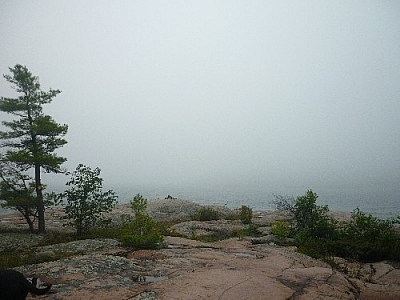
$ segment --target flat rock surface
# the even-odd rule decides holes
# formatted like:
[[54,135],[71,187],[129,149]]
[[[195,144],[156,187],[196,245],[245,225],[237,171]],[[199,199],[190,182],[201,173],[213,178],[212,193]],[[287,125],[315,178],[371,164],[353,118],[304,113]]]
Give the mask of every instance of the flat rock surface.
[[71,250],[73,244],[78,250],[77,242],[87,246],[93,253],[74,256],[61,260],[16,268],[26,274],[43,274],[53,282],[52,293],[41,297],[45,299],[203,299],[287,299],[291,297],[298,299],[354,299],[357,292],[343,274],[331,270],[329,265],[294,252],[290,250],[267,245],[253,245],[245,240],[230,239],[214,243],[203,243],[183,238],[166,237],[166,248],[158,250],[124,251],[121,247],[119,254],[107,247],[112,244],[110,240],[104,240],[104,248],[101,241],[92,242],[96,245],[90,247],[91,240],[66,243],[66,248]]

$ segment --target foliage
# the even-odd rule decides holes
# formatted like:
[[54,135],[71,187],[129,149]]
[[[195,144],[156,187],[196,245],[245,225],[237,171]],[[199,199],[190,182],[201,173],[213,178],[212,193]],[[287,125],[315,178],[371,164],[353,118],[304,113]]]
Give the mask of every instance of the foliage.
[[[50,116],[44,114],[42,106],[51,103],[54,97],[58,95],[60,91],[51,89],[47,92],[41,90],[38,77],[34,76],[26,67],[17,64],[14,68],[9,68],[11,75],[4,75],[5,79],[12,84],[14,89],[21,95],[16,98],[0,97],[0,111],[13,115],[17,118],[11,121],[2,121],[2,125],[9,129],[9,131],[0,131],[0,137],[4,151],[1,157],[2,169],[13,169],[12,177],[5,175],[1,177],[4,183],[0,188],[5,189],[7,206],[16,208],[21,212],[32,230],[33,222],[30,217],[36,217],[37,211],[39,233],[45,231],[43,186],[41,180],[41,172],[44,171],[48,173],[53,172],[58,173],[62,172],[61,165],[67,160],[55,154],[55,150],[67,143],[63,137],[67,132],[69,126],[57,124]],[[25,181],[26,171],[34,168],[34,178]],[[23,184],[29,181],[33,181],[34,190],[36,194],[35,199],[27,185]]]
[[240,211],[240,219],[243,224],[251,224],[252,222],[252,209],[250,207],[242,205]]
[[220,218],[219,212],[210,207],[202,207],[192,216],[192,220],[200,221],[204,221],[219,220]]
[[398,253],[400,253],[400,235],[393,230],[392,221],[388,220],[381,220],[370,215],[366,215],[357,208],[352,214],[352,218],[350,222],[341,226],[326,214],[329,210],[327,206],[318,206],[315,204],[318,196],[310,190],[304,196],[298,197],[295,206],[295,228],[296,240],[300,251],[314,257],[321,258],[325,258],[335,256],[340,256],[350,260],[365,261],[376,261],[388,259],[395,260],[399,260]]
[[80,163],[72,174],[72,179],[65,184],[70,187],[70,188],[59,195],[60,200],[66,200],[61,203],[65,206],[65,218],[70,221],[66,225],[74,226],[77,230],[77,236],[80,237],[83,235],[88,233],[90,229],[96,226],[101,226],[109,224],[111,220],[104,217],[104,212],[110,212],[115,205],[117,200],[117,198],[112,190],[106,192],[102,192],[102,185],[103,179],[99,177],[101,170],[97,168],[93,170],[89,167],[88,167]]
[[275,205],[276,209],[279,210],[284,211],[291,215],[294,215],[295,213],[295,207],[296,201],[294,197],[292,196],[287,196],[277,195],[273,194],[274,200],[272,200],[272,204]]
[[122,238],[122,243],[124,246],[128,246],[133,248],[136,249],[157,249],[162,241],[163,241],[163,236],[155,232],[154,233],[150,233],[146,235],[132,234],[123,235]]
[[329,255],[331,251],[330,246],[332,239],[336,238],[337,234],[337,222],[332,218],[328,216],[328,206],[319,206],[315,204],[318,197],[317,194],[312,192],[312,190],[308,190],[305,195],[297,197],[294,209],[294,214],[295,222],[294,226],[295,232],[295,237],[300,251],[314,257],[325,257]]
[[0,198],[4,201],[1,205],[2,207],[13,208],[17,209],[22,214],[26,221],[31,232],[34,232],[34,222],[37,217],[37,198],[34,194],[35,190],[35,186],[31,177],[20,172],[15,164],[9,162],[5,163],[0,160],[0,177],[2,181],[0,183]]
[[271,229],[271,233],[279,237],[286,238],[291,236],[292,234],[292,230],[290,225],[289,222],[280,220],[278,220],[273,224]]
[[156,249],[163,240],[163,237],[159,231],[157,227],[157,223],[151,217],[146,214],[147,204],[147,200],[141,194],[136,194],[131,202],[131,206],[134,213],[133,217],[127,216],[123,221],[121,240],[123,245],[132,247],[136,249]]
[[341,229],[340,238],[336,244],[335,250],[337,255],[363,261],[372,261],[388,259],[399,260],[398,255],[400,252],[400,235],[396,233],[392,226],[392,222],[388,220],[382,220],[372,216],[373,215],[366,215],[357,208],[352,214],[352,220]]
[[317,194],[312,192],[312,190],[308,190],[304,196],[297,197],[297,199],[294,208],[295,226],[296,232],[300,232],[307,233],[311,238],[320,239],[332,238],[335,234],[335,227],[336,223],[334,219],[328,216],[327,214],[329,210],[328,206],[317,206],[316,201],[318,197]]
[[136,194],[133,199],[130,203],[135,216],[137,216],[144,215],[147,207],[147,199],[146,199],[140,194]]

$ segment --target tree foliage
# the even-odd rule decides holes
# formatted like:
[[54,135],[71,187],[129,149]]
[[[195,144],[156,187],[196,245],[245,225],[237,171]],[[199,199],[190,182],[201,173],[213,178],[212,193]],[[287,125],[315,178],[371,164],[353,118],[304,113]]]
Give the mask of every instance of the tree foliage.
[[400,235],[396,233],[391,220],[381,220],[370,215],[366,215],[358,209],[353,211],[351,220],[347,223],[339,225],[337,221],[328,216],[329,207],[316,205],[317,195],[310,190],[303,196],[298,197],[294,206],[295,210],[294,216],[295,236],[300,251],[305,253],[314,257],[325,258],[332,256],[340,256],[350,260],[365,261],[376,261],[389,259],[394,260],[399,260],[398,253],[400,253]]
[[[1,187],[6,195],[6,206],[14,207],[20,211],[24,210],[23,214],[30,227],[32,220],[27,218],[28,215],[38,216],[38,228],[40,233],[45,231],[43,186],[41,180],[41,171],[58,173],[62,172],[61,166],[67,159],[56,155],[55,150],[68,143],[63,137],[67,132],[69,126],[56,123],[51,116],[45,115],[43,111],[43,105],[50,103],[61,91],[51,89],[47,92],[41,90],[38,76],[34,75],[24,66],[18,64],[13,68],[9,68],[11,74],[4,75],[5,79],[12,84],[15,91],[20,95],[16,98],[0,97],[0,110],[15,117],[13,121],[2,121],[3,126],[10,130],[0,132],[0,140],[2,140],[1,169],[3,183]],[[29,169],[35,170],[32,178],[35,195],[34,197],[30,186],[26,178]]]
[[252,222],[252,217],[253,213],[252,209],[248,206],[242,205],[239,213],[241,222],[244,224],[251,224]]
[[390,220],[382,220],[362,212],[358,208],[352,212],[352,220],[340,230],[340,235],[337,243],[336,244],[335,251],[338,256],[344,256],[352,259],[366,261],[373,261],[386,259],[399,260],[398,254],[400,253],[400,235],[396,233]]
[[286,212],[287,214],[294,215],[295,211],[295,207],[296,200],[293,196],[289,196],[277,195],[273,194],[274,199],[272,200],[272,204],[275,205],[276,209],[279,210]]
[[17,167],[9,162],[8,163],[0,162],[0,177],[2,181],[0,183],[0,199],[6,202],[2,203],[3,207],[18,209],[17,210],[22,214],[28,225],[31,232],[34,232],[34,222],[37,217],[37,198],[34,194],[35,190],[34,181],[31,177],[20,172]]
[[136,217],[147,214],[146,213],[147,205],[147,199],[142,196],[141,194],[137,194],[137,196],[136,194],[131,202],[130,202],[132,210],[133,210],[134,214],[135,218]]
[[313,238],[321,239],[328,238],[332,237],[335,233],[335,220],[328,215],[329,210],[328,206],[320,206],[316,205],[318,195],[310,190],[308,190],[305,195],[298,197],[295,204],[294,209],[294,215],[296,222],[295,227],[297,232],[301,232],[306,233]]
[[149,216],[146,212],[147,206],[147,199],[140,194],[136,194],[130,203],[134,214],[133,218],[129,216],[125,218],[123,225],[121,238],[123,245],[135,248],[136,249],[153,249],[157,247],[163,240],[163,236],[159,231],[157,227],[156,221]]
[[71,180],[65,184],[70,188],[59,195],[59,200],[65,200],[61,202],[65,207],[65,218],[70,221],[66,224],[76,228],[78,237],[80,237],[87,233],[93,227],[109,224],[111,220],[104,216],[104,212],[110,212],[117,202],[117,198],[112,190],[104,192],[102,190],[102,185],[103,179],[99,177],[101,170],[98,168],[92,169],[80,163],[72,174]]

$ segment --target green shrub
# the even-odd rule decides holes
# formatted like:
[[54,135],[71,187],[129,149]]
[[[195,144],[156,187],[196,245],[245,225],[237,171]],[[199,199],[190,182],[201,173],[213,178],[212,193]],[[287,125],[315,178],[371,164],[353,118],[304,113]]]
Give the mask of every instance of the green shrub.
[[155,249],[159,247],[163,240],[163,238],[160,234],[156,233],[152,233],[145,235],[133,234],[123,235],[121,238],[122,245],[125,246],[131,247],[135,249]]
[[204,221],[219,220],[220,218],[219,212],[210,207],[202,207],[196,214],[192,216],[192,220],[200,221]]
[[339,227],[337,221],[327,216],[328,206],[319,207],[315,203],[318,196],[311,191],[307,191],[306,196],[298,197],[295,205],[296,239],[299,251],[308,255],[319,258],[325,258],[333,256],[339,256],[349,260],[368,262],[384,260],[399,260],[400,246],[400,236],[393,228],[393,220],[381,220],[371,215],[366,215],[357,208],[352,214],[352,218],[350,222]]
[[143,198],[140,194],[137,194],[131,202],[132,209],[134,213],[134,217],[126,216],[123,220],[121,239],[122,245],[132,247],[136,249],[156,249],[163,240],[163,236],[159,231],[156,221],[149,216],[145,213],[147,206],[147,199]]
[[243,224],[251,224],[252,222],[252,209],[250,207],[246,206],[243,205],[240,210],[240,219]]
[[285,221],[281,221],[279,220],[273,224],[271,229],[271,233],[279,237],[286,238],[291,236],[292,230],[290,225],[289,222]]
[[260,232],[258,230],[258,226],[257,226],[252,223],[248,224],[247,228],[243,229],[242,232],[243,236],[260,236]]
[[94,170],[80,163],[72,174],[71,180],[65,184],[70,188],[58,195],[58,199],[64,207],[65,214],[64,219],[69,221],[64,225],[70,225],[76,228],[77,236],[80,237],[87,235],[92,228],[105,226],[111,223],[111,218],[106,218],[104,213],[110,212],[117,202],[117,197],[113,191],[111,190],[104,192],[102,190],[103,179],[99,176],[101,171],[100,168],[95,168]]
[[392,222],[388,220],[382,220],[372,216],[373,215],[366,215],[357,208],[352,214],[352,219],[340,232],[340,237],[335,248],[338,255],[356,260],[367,261],[375,261],[388,259],[397,260],[399,259],[398,255],[400,252],[400,235],[396,233],[392,226]]
[[133,199],[130,203],[135,216],[145,214],[145,212],[147,208],[147,199],[145,199],[142,195],[138,193],[139,194],[135,195]]
[[297,197],[294,207],[294,215],[295,225],[294,229],[296,241],[299,251],[315,258],[327,257],[333,255],[334,250],[332,248],[333,241],[337,238],[337,221],[332,218],[328,215],[329,210],[328,206],[320,206],[316,205],[316,201],[319,196],[311,190],[308,190],[304,196]]
[[296,232],[302,231],[306,231],[312,238],[321,239],[328,239],[333,237],[336,233],[336,226],[337,222],[332,218],[328,216],[329,209],[328,206],[317,206],[316,201],[318,197],[317,194],[312,192],[312,190],[308,190],[305,195],[297,198],[295,205],[294,218],[295,216],[295,226]]

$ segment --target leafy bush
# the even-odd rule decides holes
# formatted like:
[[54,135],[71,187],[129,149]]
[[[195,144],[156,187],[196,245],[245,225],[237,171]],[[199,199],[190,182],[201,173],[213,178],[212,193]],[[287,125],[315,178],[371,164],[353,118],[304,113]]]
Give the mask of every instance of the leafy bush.
[[292,232],[291,226],[290,226],[289,222],[279,220],[273,224],[271,229],[271,233],[279,237],[286,238],[291,236]]
[[122,244],[125,246],[131,247],[135,249],[157,249],[162,241],[163,241],[163,237],[156,233],[152,233],[145,236],[144,236],[137,234],[123,235],[121,238]]
[[372,216],[373,215],[366,215],[357,208],[352,214],[352,220],[341,229],[339,239],[335,246],[336,254],[345,257],[363,261],[373,261],[389,259],[397,260],[399,259],[398,255],[400,252],[400,235],[396,233],[392,226],[392,222],[388,220],[382,220]]
[[219,220],[220,218],[219,212],[210,207],[202,207],[196,214],[192,216],[192,220],[200,221],[204,221]]
[[295,221],[294,228],[296,241],[300,252],[301,252],[316,258],[331,256],[333,251],[331,248],[332,240],[337,237],[337,221],[328,216],[329,209],[328,206],[320,206],[316,205],[316,201],[319,196],[311,190],[308,190],[304,196],[297,197],[294,207],[294,217]]
[[131,206],[134,213],[134,217],[127,216],[123,221],[121,239],[122,245],[132,247],[136,249],[156,249],[163,240],[162,234],[158,231],[157,227],[157,223],[149,216],[145,213],[147,206],[147,199],[143,198],[141,194],[137,194],[131,202]]
[[[111,219],[103,217],[105,212],[110,212],[117,202],[117,198],[112,190],[106,192],[102,192],[102,185],[103,179],[99,177],[101,170],[97,168],[93,170],[89,167],[79,164],[73,173],[70,181],[65,184],[70,187],[70,188],[59,195],[58,197],[60,201],[65,207],[65,219],[69,220],[66,225],[70,225],[76,228],[78,238],[88,233],[90,229],[96,226],[110,225]],[[62,200],[67,200],[65,205]]]
[[295,206],[295,218],[296,240],[298,245],[299,251],[311,256],[319,258],[326,258],[330,256],[340,256],[347,259],[368,262],[390,259],[391,260],[399,260],[398,253],[400,253],[400,235],[394,230],[392,225],[393,221],[385,220],[381,220],[370,215],[366,215],[357,208],[352,214],[352,220],[339,228],[338,223],[327,215],[328,210],[328,206],[317,206],[315,203],[318,196],[310,190],[304,196],[298,197]]
[[327,215],[328,211],[329,211],[328,206],[317,206],[316,201],[318,197],[317,194],[312,192],[312,190],[308,190],[305,195],[297,198],[294,208],[294,215],[296,223],[296,231],[304,231],[308,233],[312,238],[331,238],[335,233],[335,227],[336,223],[334,219],[333,219]]
[[243,205],[240,210],[240,219],[243,224],[251,224],[252,222],[252,209],[250,207],[246,206]]

